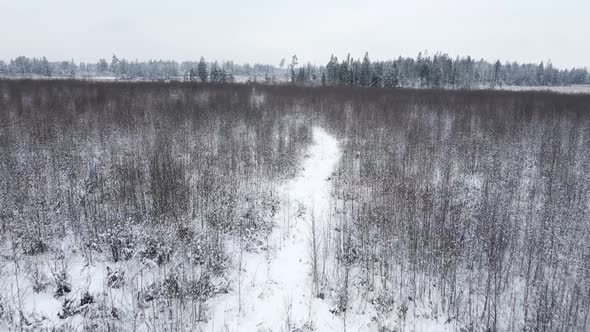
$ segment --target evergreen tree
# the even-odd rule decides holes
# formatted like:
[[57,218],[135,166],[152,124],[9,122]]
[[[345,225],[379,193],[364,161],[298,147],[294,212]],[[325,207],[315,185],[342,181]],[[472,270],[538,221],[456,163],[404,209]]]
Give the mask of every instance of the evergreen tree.
[[333,75],[334,69],[334,55],[332,54],[326,66],[326,73],[325,71],[326,81],[327,83],[332,84],[332,80],[331,79]]
[[296,79],[295,67],[298,63],[298,59],[296,55],[293,55],[292,60],[289,66],[290,67],[291,81],[292,84],[295,84],[297,77]]
[[204,57],[201,57],[197,68],[198,75],[201,82],[207,82],[208,78],[207,65],[205,61]]
[[556,85],[556,76],[554,73],[554,69],[551,61],[549,60],[546,67],[545,72],[544,79],[545,77],[545,84],[550,86],[555,85]]
[[371,75],[372,77],[370,58],[369,60],[368,52],[366,52],[364,57],[363,60],[361,70],[361,80],[360,82],[362,86],[369,86],[371,83]]
[[431,75],[432,86],[436,88],[442,88],[444,84],[444,75],[442,66],[438,56],[436,55],[435,55],[432,62],[430,66],[432,68],[428,71],[432,74]]
[[474,71],[473,69],[474,63],[469,55],[467,57],[464,62],[462,86],[464,88],[471,88],[472,85],[474,80]]
[[340,84],[347,85],[352,85],[352,74],[350,68],[350,54],[348,54],[346,59],[344,60],[343,61],[339,68],[339,79]]
[[129,78],[129,68],[128,63],[126,59],[123,59],[119,61],[119,72],[118,76],[126,78]]
[[331,56],[330,60],[328,63],[326,67],[326,75],[327,83],[333,85],[337,84],[338,80],[338,62],[337,58],[332,55]]
[[41,61],[42,68],[42,72],[41,74],[47,77],[51,77],[52,75],[51,65],[49,63],[46,57],[44,56]]
[[299,69],[297,76],[297,83],[302,84],[304,84],[306,80],[306,74],[305,67],[304,69],[303,67]]
[[423,87],[429,87],[430,85],[430,71],[429,58],[423,58],[421,51],[418,55],[416,63],[417,67],[419,82],[420,86]]
[[68,77],[72,78],[76,76],[77,70],[78,69],[73,59],[72,59],[69,64],[67,74]]
[[101,58],[98,63],[97,66],[97,71],[98,73],[103,75],[107,73],[109,69],[108,63],[105,58]]
[[377,62],[373,64],[371,72],[370,71],[371,75],[369,86],[374,87],[382,87],[383,83],[384,70],[383,69],[383,63],[381,62]]
[[545,68],[542,61],[541,62],[537,68],[537,72],[535,76],[535,81],[536,85],[545,85]]
[[220,82],[223,83],[227,83],[228,79],[228,76],[226,70],[222,68],[220,71]]
[[211,68],[210,77],[210,81],[214,83],[217,83],[221,81],[221,75],[220,70],[219,70],[217,61],[215,62],[214,62]]
[[118,58],[115,54],[113,54],[110,66],[110,70],[113,75],[118,76],[120,75],[120,68],[119,64],[120,62]]
[[500,78],[501,76],[501,64],[499,60],[497,60],[494,65],[492,78],[491,83],[491,88],[493,89],[498,86],[502,86]]
[[396,62],[393,62],[391,66],[390,65],[384,74],[383,86],[387,88],[394,88],[399,86],[399,71]]
[[458,83],[459,71],[459,66],[458,68],[459,62],[459,57],[457,57],[457,59],[453,62],[451,62],[451,72],[449,82],[450,86],[453,88],[457,87]]
[[393,65],[393,87],[398,87],[401,85],[401,81],[399,69],[396,62],[394,62]]
[[15,74],[24,76],[32,73],[31,69],[32,65],[31,61],[27,58],[23,56],[20,56],[10,62],[10,67],[12,68],[11,72],[15,73]]

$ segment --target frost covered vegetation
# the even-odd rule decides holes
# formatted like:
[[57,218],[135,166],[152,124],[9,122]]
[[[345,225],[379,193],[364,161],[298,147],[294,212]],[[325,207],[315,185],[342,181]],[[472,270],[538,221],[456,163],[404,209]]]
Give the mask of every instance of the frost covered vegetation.
[[[85,328],[126,329],[137,328],[178,330],[204,319],[204,301],[215,293],[228,291],[223,275],[228,257],[224,249],[226,235],[239,237],[244,248],[259,248],[270,229],[271,216],[276,211],[275,183],[293,175],[303,149],[310,142],[310,127],[288,107],[260,107],[260,98],[253,95],[251,87],[235,85],[226,87],[164,84],[101,84],[77,82],[3,81],[0,85],[0,168],[0,230],[2,253],[0,268],[0,331],[9,326],[16,328],[61,326],[66,330],[83,323]],[[33,309],[55,308],[56,315],[35,314]]]
[[344,309],[352,289],[383,309],[383,319],[396,314],[403,320],[442,315],[455,329],[486,330],[585,331],[589,329],[590,293],[590,115],[590,96],[569,96],[547,93],[403,91],[396,93],[380,90],[333,90],[309,91],[319,102],[318,108],[326,115],[327,123],[342,140],[343,153],[335,179],[334,192],[338,199],[334,205],[334,248],[340,273],[336,283],[326,276],[328,285],[341,287],[341,302]]
[[[284,331],[323,331],[326,325],[348,330],[412,331],[426,330],[501,331],[586,331],[590,326],[590,95],[566,95],[538,92],[413,90],[185,83],[108,83],[65,81],[0,81],[0,329],[48,328],[101,330],[229,330],[228,326],[210,325],[225,293],[237,294],[239,310],[247,310],[248,277],[240,273],[265,274],[242,266],[242,252],[272,256],[268,239],[285,204],[278,192],[281,183],[296,177],[313,141],[312,127],[321,126],[339,140],[340,161],[328,180],[332,187],[326,214],[299,210],[293,214],[309,214],[309,265],[298,266],[296,261],[282,262],[292,268],[308,269],[315,321],[294,324],[292,304],[267,315],[285,317]],[[340,324],[325,325],[319,321],[338,320]]]

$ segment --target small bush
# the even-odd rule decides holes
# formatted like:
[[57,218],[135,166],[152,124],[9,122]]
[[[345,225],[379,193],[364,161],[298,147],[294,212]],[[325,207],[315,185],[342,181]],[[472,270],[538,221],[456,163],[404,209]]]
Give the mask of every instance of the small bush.
[[120,319],[120,313],[118,309],[114,307],[112,307],[110,311],[111,316],[116,319]]
[[189,227],[182,225],[184,226],[179,226],[177,230],[177,236],[182,242],[187,243],[191,243],[196,236],[195,231]]
[[65,295],[66,294],[71,292],[71,286],[67,283],[59,283],[54,294],[55,297],[57,298]]
[[170,274],[164,281],[161,288],[163,295],[165,295],[170,298],[175,298],[180,296],[182,292],[180,284],[176,275],[174,274]]
[[383,294],[376,297],[377,298],[371,300],[371,302],[374,306],[377,311],[381,313],[387,314],[395,309],[395,300],[393,296],[385,294]]
[[142,257],[149,259],[155,262],[159,265],[161,265],[169,261],[172,250],[169,245],[165,243],[163,239],[149,238],[146,242],[142,251]]
[[48,251],[48,246],[42,239],[28,236],[24,236],[20,239],[20,243],[23,253],[26,255],[32,256],[42,254]]
[[107,286],[111,288],[115,288],[115,289],[119,288],[123,285],[125,276],[125,272],[118,269],[113,270],[109,267],[107,267]]
[[129,231],[130,227],[129,223],[116,220],[112,222],[113,224],[101,237],[104,242],[106,242],[114,262],[117,262],[121,260],[128,260],[133,256],[135,249],[135,243],[132,235]]
[[64,270],[63,272],[56,274],[54,277],[56,285],[56,289],[54,293],[54,297],[58,298],[67,294],[71,292],[72,289],[70,284],[68,280],[67,274]]
[[45,291],[49,283],[48,281],[49,279],[45,272],[42,269],[42,268],[38,262],[27,262],[27,264],[25,267],[27,271],[27,275],[30,282],[31,282],[32,288],[35,293],[39,293]]
[[200,300],[205,300],[214,295],[217,291],[216,287],[212,284],[210,279],[209,274],[203,274],[200,278],[187,282],[186,293],[195,299]]
[[80,300],[80,306],[84,306],[85,305],[95,303],[94,298],[87,290],[83,295],[81,299]]
[[76,309],[72,299],[65,299],[62,305],[62,310],[58,313],[58,317],[61,319],[65,319],[72,316],[76,314]]
[[408,307],[404,304],[403,304],[399,307],[398,312],[398,316],[401,320],[405,321],[408,310]]

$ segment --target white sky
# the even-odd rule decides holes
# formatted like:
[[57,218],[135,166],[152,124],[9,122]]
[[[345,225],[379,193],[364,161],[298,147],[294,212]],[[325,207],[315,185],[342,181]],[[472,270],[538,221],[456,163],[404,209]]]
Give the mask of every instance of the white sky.
[[590,0],[450,0],[446,1],[378,0],[353,1],[349,0],[211,0],[169,0],[163,1],[141,0],[0,0],[0,59],[8,60],[17,56],[46,56],[51,60],[97,61],[101,57],[109,59],[113,53],[125,58],[142,60],[152,58],[183,60],[197,60],[202,56],[209,60],[233,60],[237,62],[258,62],[278,64],[281,58],[297,54],[301,62],[325,64],[332,53],[341,58],[350,52],[353,57],[361,57],[367,50],[372,59],[390,59],[399,56],[416,56],[419,51],[428,50],[431,54],[438,50],[451,55],[470,55],[476,58],[537,62],[551,60],[555,66],[582,67],[590,66]]

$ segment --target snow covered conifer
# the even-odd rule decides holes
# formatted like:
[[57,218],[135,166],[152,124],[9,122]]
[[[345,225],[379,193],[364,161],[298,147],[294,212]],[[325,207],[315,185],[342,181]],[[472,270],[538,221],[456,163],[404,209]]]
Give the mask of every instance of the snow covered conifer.
[[197,70],[198,70],[198,75],[201,82],[207,82],[208,77],[207,66],[207,65],[203,56],[200,60],[199,62]]
[[362,62],[361,73],[361,85],[364,86],[369,86],[371,82],[370,83],[371,77],[371,65],[370,60],[368,54],[368,52],[366,52]]
[[111,66],[110,64],[110,70],[113,75],[118,76],[120,73],[120,62],[118,58],[114,53],[112,56]]
[[294,84],[296,80],[296,74],[294,69],[295,67],[298,63],[298,59],[296,55],[293,55],[291,63],[289,66],[291,75],[291,83],[293,83]]

